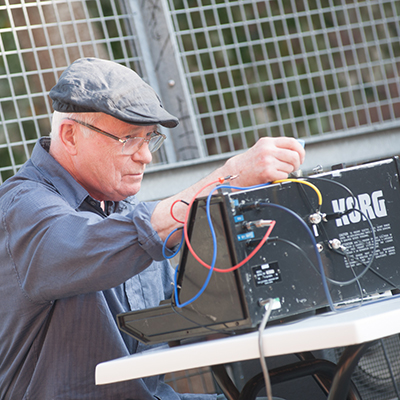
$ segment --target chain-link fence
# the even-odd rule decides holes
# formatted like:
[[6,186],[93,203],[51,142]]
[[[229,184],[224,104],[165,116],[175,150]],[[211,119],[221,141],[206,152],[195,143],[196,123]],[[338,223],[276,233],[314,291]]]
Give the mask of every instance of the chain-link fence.
[[136,47],[136,38],[133,32],[133,16],[122,7],[123,3],[112,1],[28,1],[24,2],[7,0],[5,5],[0,5],[0,169],[2,180],[14,174],[22,163],[26,161],[37,138],[50,132],[50,119],[52,108],[48,93],[66,66],[79,57],[89,56],[112,59],[123,62],[143,75],[142,63]]
[[308,137],[339,132],[355,133],[367,129],[383,129],[390,124],[400,125],[400,42],[400,3],[396,1],[335,1],[331,0],[271,1],[240,0],[236,1],[211,1],[169,0],[175,35],[195,111],[196,118],[208,155],[248,148],[261,136],[283,136]]

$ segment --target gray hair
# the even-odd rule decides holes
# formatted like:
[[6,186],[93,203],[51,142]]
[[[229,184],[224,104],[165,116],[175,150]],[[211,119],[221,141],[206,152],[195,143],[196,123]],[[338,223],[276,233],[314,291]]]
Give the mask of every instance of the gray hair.
[[[58,140],[59,136],[59,130],[62,120],[67,119],[75,119],[93,125],[100,118],[105,114],[101,113],[96,113],[92,112],[88,113],[66,113],[54,111],[52,118],[52,126],[50,136],[53,141]],[[89,135],[91,131],[83,127],[82,131],[84,135]]]

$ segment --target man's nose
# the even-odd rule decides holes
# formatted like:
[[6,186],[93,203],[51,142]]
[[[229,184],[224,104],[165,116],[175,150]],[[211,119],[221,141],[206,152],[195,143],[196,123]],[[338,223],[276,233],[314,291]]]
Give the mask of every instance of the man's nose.
[[132,159],[135,161],[140,162],[144,164],[149,164],[152,160],[152,154],[149,149],[148,143],[144,141],[142,145],[137,152],[132,155]]

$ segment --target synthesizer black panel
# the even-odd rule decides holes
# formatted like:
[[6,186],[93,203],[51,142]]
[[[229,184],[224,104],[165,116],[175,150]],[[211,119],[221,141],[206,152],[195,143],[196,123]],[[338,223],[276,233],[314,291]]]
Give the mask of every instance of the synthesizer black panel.
[[[206,198],[198,199],[193,203],[188,228],[191,246],[198,257],[209,266],[215,257],[214,271],[204,292],[195,300],[190,302],[203,286],[210,269],[201,264],[184,244],[179,264],[178,287],[179,304],[190,303],[182,308],[177,308],[173,299],[153,309],[137,311],[120,315],[118,321],[121,329],[145,342],[176,340],[223,331],[253,330],[258,326],[265,311],[265,303],[272,298],[273,304],[270,320],[300,318],[307,313],[339,307],[350,307],[377,295],[400,287],[400,201],[399,160],[395,158],[332,171],[298,180],[294,179],[247,190],[233,190],[223,185],[212,198],[208,208]],[[215,234],[214,242],[209,225],[210,217]],[[235,268],[247,258],[245,264]]]

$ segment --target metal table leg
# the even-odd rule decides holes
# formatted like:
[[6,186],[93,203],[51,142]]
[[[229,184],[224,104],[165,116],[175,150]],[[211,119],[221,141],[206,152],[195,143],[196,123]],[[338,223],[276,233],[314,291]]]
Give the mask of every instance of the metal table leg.
[[368,348],[375,342],[369,342],[361,344],[346,347],[337,365],[337,370],[334,378],[332,384],[331,389],[329,393],[328,400],[342,400],[346,398],[350,387],[351,377],[360,359],[365,353]]
[[[332,381],[333,378],[336,371],[336,365],[326,360],[315,359],[313,360],[306,360],[282,366],[269,371],[271,383],[272,385],[307,376],[316,375],[323,376]],[[247,382],[240,394],[239,400],[255,400],[261,389],[265,386],[264,377],[262,373],[260,373]]]
[[240,394],[238,390],[227,373],[226,369],[224,365],[213,365],[211,369],[216,380],[218,384],[224,393],[225,397],[229,400],[238,400]]
[[[325,393],[329,392],[327,400],[360,400],[361,398],[358,392],[351,381],[351,377],[360,359],[374,342],[369,342],[346,347],[337,365],[329,361],[325,360],[315,359],[312,355],[305,353],[300,353],[299,357],[303,360],[301,361],[270,370],[271,385],[307,376],[313,376],[319,383],[321,388]],[[228,375],[223,365],[212,366],[212,370],[217,381],[228,400],[254,400],[261,389],[265,386],[263,374],[261,373],[257,375],[248,381],[240,393]]]

